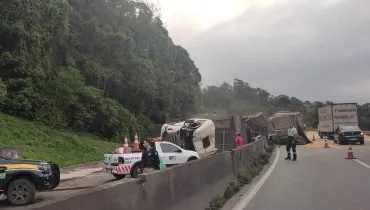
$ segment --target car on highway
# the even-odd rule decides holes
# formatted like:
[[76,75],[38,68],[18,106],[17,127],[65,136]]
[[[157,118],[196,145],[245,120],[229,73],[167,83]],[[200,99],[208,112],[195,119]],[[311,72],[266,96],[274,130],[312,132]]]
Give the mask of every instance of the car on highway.
[[36,191],[43,191],[55,189],[59,185],[60,181],[60,170],[58,165],[54,163],[50,162],[39,161],[29,160],[18,160],[0,157],[0,195],[5,195],[10,204],[17,206],[21,206],[29,204],[33,202],[35,195]]
[[364,143],[364,134],[360,128],[358,127],[360,126],[340,126],[335,130],[334,137],[334,143],[344,144],[345,143],[356,143],[358,142],[363,145]]
[[[104,168],[106,172],[110,173],[117,179],[122,179],[129,175],[133,178],[137,178],[137,175],[140,174],[140,169],[142,153],[140,152],[132,152],[134,153],[120,154],[104,154]],[[159,142],[153,142],[154,146],[156,149],[159,155],[167,167],[180,164],[191,161],[199,159],[200,157],[199,153],[194,151],[186,150],[170,142],[163,141]]]

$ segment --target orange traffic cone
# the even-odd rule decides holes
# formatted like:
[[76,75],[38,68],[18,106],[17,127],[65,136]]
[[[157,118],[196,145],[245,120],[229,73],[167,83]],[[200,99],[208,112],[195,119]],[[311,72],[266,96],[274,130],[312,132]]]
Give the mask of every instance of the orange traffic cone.
[[127,137],[125,137],[123,146],[124,148],[124,153],[126,154],[130,152],[129,149]]
[[138,152],[140,151],[138,137],[136,133],[135,135],[133,149],[133,151]]
[[356,159],[353,154],[352,147],[350,144],[348,151],[346,159]]
[[325,148],[330,148],[328,144],[327,138],[326,140],[325,138],[324,147]]

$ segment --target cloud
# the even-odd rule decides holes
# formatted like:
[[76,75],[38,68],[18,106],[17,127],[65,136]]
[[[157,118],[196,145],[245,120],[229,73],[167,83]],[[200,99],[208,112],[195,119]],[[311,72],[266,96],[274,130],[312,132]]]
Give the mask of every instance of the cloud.
[[370,0],[292,0],[290,1],[275,1],[267,6],[252,5],[241,15],[233,19],[219,24],[205,31],[194,33],[182,43],[187,49],[202,73],[203,83],[207,85],[219,84],[225,81],[232,82],[233,78],[239,78],[249,83],[253,86],[266,89],[275,95],[284,94],[298,97],[302,100],[313,100],[356,101],[361,103],[370,101],[370,11]]

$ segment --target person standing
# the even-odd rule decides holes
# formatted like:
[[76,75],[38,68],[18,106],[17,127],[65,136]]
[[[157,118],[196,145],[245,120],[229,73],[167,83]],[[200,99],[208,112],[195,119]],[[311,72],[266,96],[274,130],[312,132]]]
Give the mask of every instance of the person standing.
[[155,148],[154,143],[152,146],[149,139],[145,139],[143,143],[144,148],[143,149],[141,163],[141,170],[143,173],[147,173],[155,170],[159,170],[160,168],[160,161],[158,153]]
[[235,138],[235,142],[236,148],[238,148],[244,145],[244,141],[240,133],[241,132],[237,132]]
[[297,157],[296,148],[296,137],[298,133],[295,127],[291,125],[288,130],[288,140],[286,148],[287,152],[287,158],[286,156],[285,160],[291,160],[291,155],[290,150],[292,147],[293,155],[293,161],[296,161]]

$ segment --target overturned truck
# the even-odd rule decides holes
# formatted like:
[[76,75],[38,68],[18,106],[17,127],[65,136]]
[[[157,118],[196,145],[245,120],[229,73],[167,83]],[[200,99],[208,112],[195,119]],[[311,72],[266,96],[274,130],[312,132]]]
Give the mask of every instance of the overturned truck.
[[275,131],[274,141],[278,144],[286,144],[288,139],[288,129],[291,125],[295,126],[298,132],[298,136],[297,143],[299,145],[303,145],[308,144],[313,142],[307,137],[305,132],[303,128],[302,129],[303,125],[302,115],[298,112],[294,112],[282,111],[276,113],[269,118],[269,122]]
[[212,120],[206,119],[200,119],[192,118],[181,122],[173,123],[167,123],[162,126],[160,136],[163,141],[171,142],[183,148],[184,149],[198,152],[202,156],[206,156],[217,152],[215,145],[215,126]]

